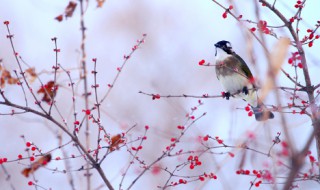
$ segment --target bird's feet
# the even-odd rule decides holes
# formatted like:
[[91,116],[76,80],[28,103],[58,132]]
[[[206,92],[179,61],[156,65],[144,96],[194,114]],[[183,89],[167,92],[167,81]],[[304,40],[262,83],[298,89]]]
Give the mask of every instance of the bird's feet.
[[245,87],[243,87],[242,92],[246,95],[248,95],[249,91],[248,93],[248,89],[245,85]]
[[231,95],[230,92],[222,92],[222,97],[225,98],[227,99],[225,100],[229,100],[229,99]]

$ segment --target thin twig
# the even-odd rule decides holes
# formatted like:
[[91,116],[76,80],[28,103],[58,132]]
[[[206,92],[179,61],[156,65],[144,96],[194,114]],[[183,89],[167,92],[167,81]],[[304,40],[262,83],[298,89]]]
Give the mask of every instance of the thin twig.
[[124,55],[124,60],[121,66],[117,68],[117,74],[111,83],[109,84],[108,85],[109,88],[106,93],[100,101],[99,104],[101,104],[109,95],[112,89],[116,83],[120,75],[121,71],[123,71],[123,70],[125,66],[128,61],[140,46],[145,42],[146,34],[143,34],[143,35],[142,39],[138,40],[136,45],[132,48],[130,53],[128,54],[130,55]]
[[[55,86],[57,82],[57,70],[59,69],[58,64],[58,55],[59,51],[57,45],[57,38],[52,38],[52,41],[54,41],[55,50],[54,48],[55,54],[55,66],[53,66],[54,72],[54,80],[53,80],[54,82],[53,89],[51,89],[53,93],[52,96],[48,96],[51,98],[51,102],[48,113],[49,113],[50,116],[52,107],[55,103],[55,96],[57,91]],[[45,88],[44,88],[45,90],[47,89]]]
[[[86,60],[87,58],[85,44],[86,46],[86,29],[84,19],[85,10],[84,9],[84,4],[83,0],[79,0],[80,4],[80,20],[81,40],[81,63],[82,75],[84,91],[85,110],[89,110],[89,102],[88,98],[89,94],[88,88],[87,73],[87,67]],[[85,135],[86,149],[89,150],[90,148],[90,135],[89,122],[88,117],[85,117]],[[89,170],[86,170],[87,188],[87,190],[91,190],[91,174]],[[89,162],[87,162],[87,168],[90,166]]]

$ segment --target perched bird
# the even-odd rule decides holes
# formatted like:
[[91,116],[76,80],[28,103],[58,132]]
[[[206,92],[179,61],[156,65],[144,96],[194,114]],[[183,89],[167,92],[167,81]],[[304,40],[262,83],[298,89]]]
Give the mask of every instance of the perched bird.
[[254,78],[249,68],[243,59],[232,50],[231,42],[225,41],[220,41],[215,44],[216,50],[216,67],[215,67],[218,80],[220,81],[225,90],[224,94],[227,100],[231,97],[241,98],[246,101],[250,104],[254,114],[257,121],[263,121],[274,118],[274,114],[266,108],[266,106],[259,100],[255,86],[254,82]]

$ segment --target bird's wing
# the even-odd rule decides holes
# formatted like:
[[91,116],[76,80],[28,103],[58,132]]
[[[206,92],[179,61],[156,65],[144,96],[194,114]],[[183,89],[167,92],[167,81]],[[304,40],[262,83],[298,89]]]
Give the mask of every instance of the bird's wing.
[[234,53],[233,52],[233,56],[238,60],[241,62],[241,70],[246,74],[244,75],[248,77],[248,79],[253,78],[253,76],[249,68],[246,63],[238,54]]

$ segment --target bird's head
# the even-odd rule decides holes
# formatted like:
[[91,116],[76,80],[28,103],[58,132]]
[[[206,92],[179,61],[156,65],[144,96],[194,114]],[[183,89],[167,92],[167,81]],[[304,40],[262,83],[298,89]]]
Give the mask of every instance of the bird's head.
[[217,48],[219,48],[226,52],[228,54],[232,54],[233,52],[232,47],[230,42],[228,41],[222,40],[224,41],[220,41],[215,44],[216,50],[216,55],[217,53]]

